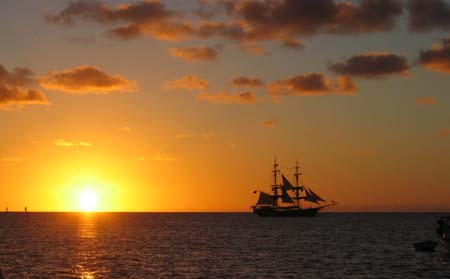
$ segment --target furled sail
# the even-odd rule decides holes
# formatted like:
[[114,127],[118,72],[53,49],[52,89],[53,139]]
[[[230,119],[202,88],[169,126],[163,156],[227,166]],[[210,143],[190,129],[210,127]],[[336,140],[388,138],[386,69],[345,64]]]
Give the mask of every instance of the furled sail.
[[310,202],[317,203],[317,204],[321,201],[326,201],[324,200],[316,194],[310,189],[306,187],[305,186],[305,191],[306,195],[305,200]]
[[294,202],[290,196],[288,194],[284,188],[281,188],[282,192],[282,202],[287,203],[294,203]]
[[260,190],[259,200],[258,198],[257,205],[271,205],[276,206],[276,201],[272,195],[265,193],[261,191]]
[[289,181],[283,174],[282,176],[282,180],[283,182],[281,186],[284,191],[293,190],[294,188],[293,186]]

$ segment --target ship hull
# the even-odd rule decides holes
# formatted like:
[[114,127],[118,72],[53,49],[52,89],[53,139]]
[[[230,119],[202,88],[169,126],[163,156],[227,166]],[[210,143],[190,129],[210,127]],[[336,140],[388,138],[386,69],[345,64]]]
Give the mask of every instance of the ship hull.
[[299,208],[285,208],[265,207],[253,207],[253,211],[257,216],[262,217],[312,217],[316,216],[318,212],[321,208],[305,208],[307,209]]

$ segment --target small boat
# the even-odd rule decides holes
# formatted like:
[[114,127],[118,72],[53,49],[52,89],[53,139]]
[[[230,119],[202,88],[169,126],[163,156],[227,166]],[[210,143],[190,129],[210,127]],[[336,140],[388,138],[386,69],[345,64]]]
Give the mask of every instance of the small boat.
[[[316,216],[319,211],[324,208],[332,205],[336,205],[335,201],[327,202],[319,196],[310,188],[301,184],[299,179],[301,174],[299,171],[300,167],[296,161],[294,177],[296,181],[295,187],[278,169],[278,164],[275,157],[273,173],[273,183],[271,186],[271,194],[260,191],[259,192],[259,197],[256,205],[252,206],[254,214],[260,217],[311,217]],[[278,177],[281,173],[282,183],[278,183]],[[300,203],[301,199],[309,204]],[[257,193],[259,191],[254,191],[253,193]],[[304,191],[304,195],[300,194]],[[289,192],[293,193],[290,196]]]
[[436,230],[436,232],[439,237],[441,241],[442,246],[449,252],[450,252],[450,227],[449,229],[450,221],[450,216],[445,216],[440,218],[437,222],[438,227]]
[[429,240],[425,240],[427,241],[417,242],[413,244],[416,251],[430,252],[434,251],[436,247],[438,244],[437,242]]

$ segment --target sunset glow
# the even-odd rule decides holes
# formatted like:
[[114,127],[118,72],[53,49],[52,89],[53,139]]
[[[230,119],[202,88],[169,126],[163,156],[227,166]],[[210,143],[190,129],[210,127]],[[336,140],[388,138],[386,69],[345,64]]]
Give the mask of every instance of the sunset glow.
[[80,211],[89,212],[96,211],[97,207],[98,199],[97,193],[92,190],[84,190],[79,194],[78,199],[79,207]]
[[[269,190],[272,163],[276,155],[282,173],[293,181],[293,165],[298,159],[305,182],[327,199],[339,202],[331,211],[432,211],[450,209],[450,46],[448,17],[434,19],[440,12],[432,13],[434,1],[422,1],[421,7],[416,1],[344,1],[338,0],[312,1],[174,1],[115,0],[111,1],[44,1],[2,1],[0,12],[7,23],[0,26],[0,34],[5,38],[0,46],[0,186],[0,208],[22,212],[25,206],[31,211],[250,211],[256,199],[254,189]],[[450,1],[438,1],[445,7],[450,11]]]

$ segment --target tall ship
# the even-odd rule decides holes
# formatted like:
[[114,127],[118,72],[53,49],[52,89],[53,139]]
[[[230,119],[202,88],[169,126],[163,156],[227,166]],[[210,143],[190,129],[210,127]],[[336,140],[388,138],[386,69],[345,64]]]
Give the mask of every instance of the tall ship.
[[[259,190],[259,197],[256,205],[252,206],[254,214],[263,217],[311,217],[316,216],[319,211],[323,208],[337,204],[333,201],[328,202],[315,193],[311,188],[307,187],[300,182],[300,177],[303,173],[300,173],[300,167],[296,161],[294,177],[296,182],[294,185],[281,173],[275,157],[273,168],[273,183],[271,186],[271,194]],[[278,182],[279,176],[281,176],[281,183]],[[258,191],[254,191],[256,194]]]

